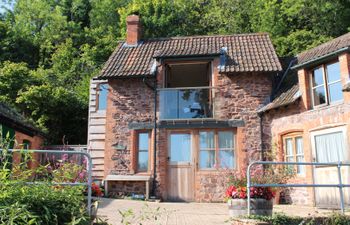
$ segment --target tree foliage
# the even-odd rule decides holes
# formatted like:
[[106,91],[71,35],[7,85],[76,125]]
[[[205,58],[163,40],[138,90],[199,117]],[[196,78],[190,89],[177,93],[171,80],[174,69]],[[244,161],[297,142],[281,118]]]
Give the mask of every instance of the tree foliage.
[[118,41],[124,39],[126,34],[126,18],[129,14],[136,13],[142,17],[144,38],[196,35],[265,32],[269,33],[279,56],[291,56],[350,31],[350,0],[344,0],[30,0],[0,0],[6,3],[6,9],[0,10],[0,100],[8,102],[35,121],[41,128],[47,131],[50,143],[60,144],[63,136],[71,144],[85,143],[88,105],[89,80],[98,73],[102,66],[116,46]]

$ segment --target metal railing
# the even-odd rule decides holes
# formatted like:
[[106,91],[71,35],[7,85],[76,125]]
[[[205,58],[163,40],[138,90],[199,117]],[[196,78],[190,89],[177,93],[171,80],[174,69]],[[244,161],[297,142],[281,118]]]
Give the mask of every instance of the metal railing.
[[[340,208],[342,213],[345,213],[343,187],[350,187],[350,184],[343,184],[342,180],[341,169],[342,166],[350,166],[350,163],[341,162],[335,163],[327,163],[305,162],[285,162],[263,161],[256,161],[251,163],[250,163],[247,169],[247,214],[250,215],[251,213],[251,205],[250,188],[253,187],[334,187],[339,188],[340,200]],[[255,165],[294,165],[317,166],[326,166],[337,167],[338,177],[338,184],[279,184],[275,183],[265,184],[251,184],[251,168]]]
[[160,119],[164,120],[169,119],[183,119],[206,118],[213,118],[213,98],[212,100],[213,92],[212,94],[213,87],[184,87],[182,88],[164,88],[158,89],[159,97],[159,101]]
[[[31,150],[13,149],[9,149],[6,151],[10,152],[31,153],[47,153],[74,154],[82,155],[86,157],[88,161],[87,170],[88,178],[88,182],[81,183],[77,182],[72,183],[68,182],[61,182],[63,183],[56,182],[52,182],[48,184],[54,186],[56,185],[71,186],[87,186],[88,190],[88,197],[87,195],[88,200],[88,204],[87,208],[89,216],[91,216],[92,188],[92,160],[90,154],[85,152],[73,151],[52,150]],[[31,185],[35,185],[42,184],[42,182],[26,182],[26,184]],[[4,151],[0,148],[0,152]]]

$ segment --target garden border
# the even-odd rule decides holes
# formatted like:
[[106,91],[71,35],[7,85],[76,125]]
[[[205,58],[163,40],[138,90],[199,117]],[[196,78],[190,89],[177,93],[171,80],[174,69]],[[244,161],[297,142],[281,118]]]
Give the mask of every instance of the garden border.
[[[9,149],[6,151],[11,152],[16,152],[37,153],[50,153],[71,154],[79,154],[87,157],[88,161],[87,171],[88,175],[88,182],[82,183],[77,182],[73,183],[68,182],[58,183],[54,182],[50,183],[49,184],[53,186],[55,185],[70,186],[80,186],[80,185],[89,187],[88,188],[88,204],[87,208],[89,216],[91,216],[92,188],[92,159],[89,153],[85,152],[77,151],[54,150],[36,150],[38,149],[33,150],[13,149]],[[40,182],[26,182],[26,184],[31,185],[36,185],[42,183]],[[0,148],[0,152],[4,151]]]

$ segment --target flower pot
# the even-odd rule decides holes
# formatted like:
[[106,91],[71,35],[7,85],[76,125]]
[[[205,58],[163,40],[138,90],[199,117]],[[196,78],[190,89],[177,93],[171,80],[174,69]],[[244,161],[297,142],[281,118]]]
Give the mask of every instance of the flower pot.
[[[257,215],[270,216],[272,215],[273,205],[273,200],[259,199],[251,199],[251,215]],[[230,199],[228,201],[229,215],[233,217],[241,216],[243,215],[247,215],[247,199]]]
[[99,201],[98,200],[94,200],[92,203],[90,211],[91,212],[90,216],[91,214],[91,221],[94,221],[96,219],[97,215],[98,208],[99,204]]

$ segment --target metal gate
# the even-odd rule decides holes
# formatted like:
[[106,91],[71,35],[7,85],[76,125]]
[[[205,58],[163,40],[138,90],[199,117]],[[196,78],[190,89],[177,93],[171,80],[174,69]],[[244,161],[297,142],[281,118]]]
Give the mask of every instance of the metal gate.
[[[344,199],[343,188],[346,187],[350,187],[350,184],[343,184],[342,180],[341,169],[342,166],[350,166],[350,163],[345,163],[341,162],[335,163],[327,163],[305,162],[285,162],[265,161],[257,161],[250,163],[247,170],[247,205],[247,214],[250,215],[251,201],[250,192],[250,188],[253,187],[336,187],[339,189],[340,201],[340,208],[342,213],[344,213],[345,209],[344,204]],[[317,166],[330,166],[337,167],[338,175],[338,184],[278,184],[274,183],[264,184],[252,184],[250,175],[251,169],[254,165],[294,165]]]

